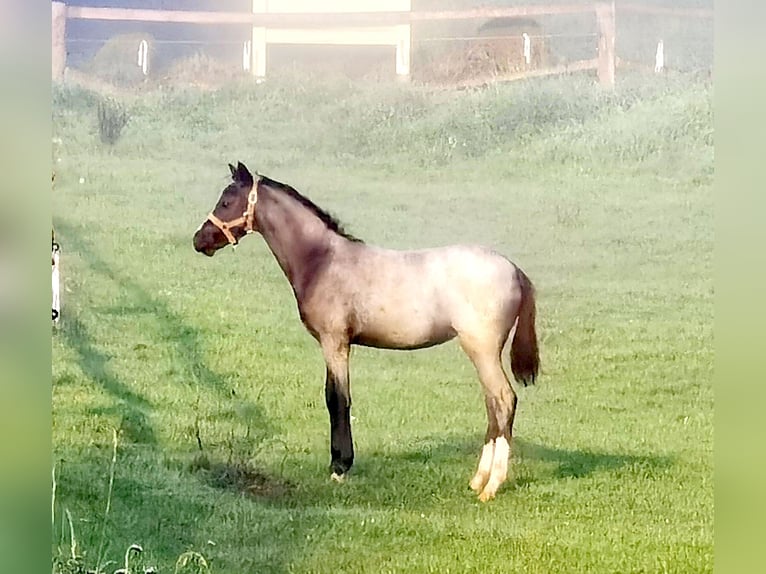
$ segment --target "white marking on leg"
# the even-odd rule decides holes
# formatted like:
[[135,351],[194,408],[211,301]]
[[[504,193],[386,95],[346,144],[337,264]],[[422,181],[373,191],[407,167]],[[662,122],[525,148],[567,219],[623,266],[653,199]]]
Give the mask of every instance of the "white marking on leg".
[[346,475],[344,474],[340,474],[340,475],[334,472],[331,475],[331,479],[336,482],[340,483],[344,483]]
[[481,491],[485,485],[491,472],[495,449],[495,441],[490,441],[483,446],[481,455],[477,471],[470,483],[470,488],[477,492]]
[[494,498],[497,491],[507,477],[508,463],[510,452],[510,445],[505,437],[499,437],[496,441],[490,477],[480,495],[480,500],[485,501]]

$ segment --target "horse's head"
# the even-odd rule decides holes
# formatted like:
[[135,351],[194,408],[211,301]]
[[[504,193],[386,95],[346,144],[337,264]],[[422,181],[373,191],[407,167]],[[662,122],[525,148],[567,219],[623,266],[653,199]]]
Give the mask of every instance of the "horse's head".
[[255,204],[257,200],[257,186],[252,175],[244,164],[239,162],[236,168],[229,164],[233,181],[223,191],[213,210],[195,233],[193,240],[195,250],[211,257],[217,250],[229,244],[236,245],[243,236],[257,230],[255,226]]

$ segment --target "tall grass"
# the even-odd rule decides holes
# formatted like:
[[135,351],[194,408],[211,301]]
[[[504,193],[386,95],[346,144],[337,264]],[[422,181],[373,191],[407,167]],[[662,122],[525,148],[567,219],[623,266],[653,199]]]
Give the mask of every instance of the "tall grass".
[[[144,95],[134,103],[137,115],[143,115],[144,124],[135,126],[144,135],[140,153],[152,146],[165,150],[172,150],[172,140],[196,141],[227,149],[231,141],[269,155],[267,147],[278,147],[281,154],[307,153],[318,154],[332,161],[355,160],[394,167],[402,161],[413,162],[423,168],[443,166],[456,159],[478,158],[499,152],[512,154],[515,160],[536,163],[559,160],[611,161],[615,156],[625,161],[642,161],[662,153],[663,145],[674,145],[679,138],[706,139],[702,144],[709,147],[711,135],[712,94],[709,85],[684,76],[661,78],[640,75],[627,77],[613,92],[602,90],[589,75],[545,79],[455,93],[393,84],[365,84],[286,76],[258,85],[248,81],[237,82],[218,91],[164,90]],[[57,108],[78,108],[95,96],[65,87],[53,92]],[[654,125],[634,125],[626,113],[636,104],[654,108],[644,114]],[[171,126],[169,130],[145,122],[161,109]],[[532,145],[534,139],[549,151],[541,156],[540,145]],[[562,156],[564,146],[570,151]]]
[[121,135],[123,130],[128,123],[129,119],[129,113],[122,104],[111,98],[103,98],[98,105],[98,123],[100,138],[104,144],[114,145]]
[[[105,560],[105,554],[109,547],[109,523],[117,461],[118,441],[118,431],[112,430],[112,451],[105,505],[95,566],[89,567],[89,558],[86,550],[80,550],[73,520],[69,508],[65,508],[66,524],[62,523],[61,539],[54,550],[53,561],[53,574],[104,574],[109,571],[118,574],[155,574],[158,570],[153,566],[144,564],[140,557],[144,550],[139,544],[131,544],[125,551],[121,568],[114,568],[112,561]],[[189,572],[201,573],[209,568],[203,555],[193,551],[187,551],[180,555],[175,565],[174,573]],[[55,464],[52,471],[52,523],[56,525],[56,495]],[[64,526],[68,528],[69,536],[67,545],[64,539]]]

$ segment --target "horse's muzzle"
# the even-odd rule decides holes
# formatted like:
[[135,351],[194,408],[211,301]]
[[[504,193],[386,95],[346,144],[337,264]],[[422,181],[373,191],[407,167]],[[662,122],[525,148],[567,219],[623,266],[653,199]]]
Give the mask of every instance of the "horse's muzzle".
[[193,240],[193,244],[194,248],[198,253],[202,253],[207,256],[210,257],[214,255],[217,250],[211,246],[209,241],[205,239],[205,236],[210,234],[204,232],[202,228],[195,233]]

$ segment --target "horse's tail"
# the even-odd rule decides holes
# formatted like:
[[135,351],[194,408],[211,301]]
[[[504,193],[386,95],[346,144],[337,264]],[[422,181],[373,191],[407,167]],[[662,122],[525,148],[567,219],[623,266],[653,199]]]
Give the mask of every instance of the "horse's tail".
[[518,312],[518,318],[511,346],[511,369],[515,380],[526,386],[534,383],[539,371],[539,355],[535,323],[536,315],[535,290],[531,281],[521,269],[517,267],[516,274],[521,290],[521,299]]

